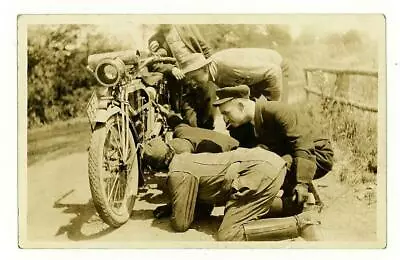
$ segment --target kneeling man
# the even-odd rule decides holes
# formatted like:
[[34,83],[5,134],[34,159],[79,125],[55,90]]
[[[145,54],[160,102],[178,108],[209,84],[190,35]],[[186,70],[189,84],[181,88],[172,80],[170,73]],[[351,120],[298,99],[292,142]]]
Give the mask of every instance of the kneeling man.
[[240,148],[233,151],[215,154],[207,153],[193,154],[189,153],[175,154],[174,149],[157,137],[145,145],[143,157],[144,161],[154,168],[168,168],[168,188],[172,205],[171,225],[176,231],[183,232],[189,229],[194,219],[195,203],[220,204],[225,204],[225,213],[217,235],[217,240],[279,240],[292,238],[300,236],[307,240],[315,240],[314,229],[316,222],[309,211],[291,217],[268,219],[263,219],[268,212],[273,201],[283,183],[286,173],[286,164],[284,160],[274,153],[258,147],[250,149]]

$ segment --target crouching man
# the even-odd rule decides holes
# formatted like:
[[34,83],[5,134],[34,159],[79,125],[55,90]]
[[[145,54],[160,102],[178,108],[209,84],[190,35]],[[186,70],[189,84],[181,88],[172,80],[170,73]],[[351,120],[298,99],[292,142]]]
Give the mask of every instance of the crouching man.
[[268,212],[273,201],[283,183],[286,173],[286,164],[284,160],[274,153],[258,147],[250,149],[240,148],[233,151],[215,154],[207,153],[193,154],[189,153],[175,154],[174,149],[169,145],[164,143],[160,138],[156,138],[144,146],[143,160],[156,169],[168,168],[168,188],[172,206],[171,225],[178,232],[184,232],[189,229],[194,219],[196,203],[219,204],[225,204],[225,212],[223,220],[218,230],[217,239],[226,241],[237,240],[281,240],[301,236],[307,240],[316,240],[314,227],[317,222],[313,219],[312,212],[306,212],[291,217],[268,219],[263,219]]
[[204,152],[215,153],[230,151],[239,147],[239,142],[235,139],[228,135],[212,130],[190,126],[187,121],[183,119],[177,114],[161,105],[158,105],[160,112],[166,117],[168,125],[173,129],[173,139],[169,142],[175,150],[175,153],[182,153],[186,152],[191,153],[200,153]]

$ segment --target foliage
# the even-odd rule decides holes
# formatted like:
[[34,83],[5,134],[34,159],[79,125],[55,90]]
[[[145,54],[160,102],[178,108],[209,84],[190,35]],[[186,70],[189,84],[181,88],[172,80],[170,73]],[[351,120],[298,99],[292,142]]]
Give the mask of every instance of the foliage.
[[222,24],[217,24],[213,25],[198,25],[200,31],[211,46],[216,50],[237,47],[254,47],[273,48],[279,46],[286,46],[292,44],[292,38],[289,32],[289,28],[285,25],[274,25],[276,24],[269,25],[247,24],[232,24],[228,25]]
[[329,99],[324,98],[308,102],[302,110],[310,116],[314,125],[319,125],[324,135],[330,137],[334,145],[335,157],[335,167],[339,180],[345,182],[353,184],[375,182],[377,171],[377,115],[374,113],[362,111],[349,106],[339,104]]
[[28,27],[28,66],[27,70],[28,74],[28,126],[31,127],[37,125],[46,124],[58,120],[62,120],[80,115],[84,110],[84,106],[90,94],[91,87],[95,84],[93,77],[89,74],[85,68],[88,55],[92,53],[99,52],[110,51],[123,48],[116,41],[112,41],[102,34],[96,33],[95,26],[85,25],[36,25]]
[[[259,47],[276,49],[289,62],[289,79],[295,81],[304,80],[303,68],[310,66],[348,68],[356,67],[369,68],[377,68],[377,45],[366,36],[355,30],[351,30],[341,33],[333,33],[317,35],[311,30],[302,31],[297,38],[292,38],[289,33],[289,28],[282,25],[215,25],[211,26],[200,26],[200,29],[212,47],[216,50],[235,47]],[[361,111],[351,107],[338,104],[326,99],[315,98],[303,105],[299,105],[303,113],[310,116],[314,125],[319,125],[322,133],[332,139],[335,151],[335,167],[339,180],[349,183],[367,183],[376,181],[377,163],[377,114]],[[350,93],[352,99],[364,103],[377,104],[377,81],[369,78],[354,77],[351,82],[353,86]],[[324,88],[333,88],[334,76],[320,75],[322,79],[318,84]],[[305,90],[299,89],[289,89],[291,96],[300,94]]]

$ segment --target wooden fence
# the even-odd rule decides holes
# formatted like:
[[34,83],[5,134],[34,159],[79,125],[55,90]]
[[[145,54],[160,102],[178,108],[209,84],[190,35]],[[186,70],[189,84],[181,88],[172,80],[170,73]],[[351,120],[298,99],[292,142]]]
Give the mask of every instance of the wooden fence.
[[[304,88],[307,94],[308,99],[309,93],[333,100],[339,103],[352,106],[359,109],[366,111],[374,112],[378,112],[377,107],[362,103],[351,100],[347,97],[349,92],[350,84],[349,77],[354,75],[374,77],[374,78],[378,78],[378,72],[371,70],[348,69],[328,68],[312,67],[304,68],[304,73],[306,84]],[[326,95],[321,91],[317,89],[310,86],[309,74],[314,72],[328,73],[336,75],[336,82],[335,80],[336,89],[335,94]]]

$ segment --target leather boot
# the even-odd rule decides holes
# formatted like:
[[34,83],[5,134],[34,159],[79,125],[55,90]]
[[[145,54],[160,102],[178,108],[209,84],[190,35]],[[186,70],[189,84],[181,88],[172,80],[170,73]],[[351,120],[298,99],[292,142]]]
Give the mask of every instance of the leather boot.
[[293,201],[294,200],[290,197],[281,197],[283,198],[275,197],[271,205],[268,214],[265,216],[269,218],[284,217],[293,216],[302,212],[303,210],[303,205],[299,205]]
[[243,225],[245,233],[246,240],[251,241],[276,241],[281,240],[292,239],[300,236],[304,239],[308,241],[316,241],[320,239],[318,233],[315,229],[315,225],[320,224],[320,222],[316,220],[311,211],[308,211],[291,217],[279,218],[275,218],[256,220],[247,224]]
[[323,240],[322,233],[320,229],[320,226],[321,222],[316,216],[316,211],[312,209],[308,209],[308,210],[293,217],[296,218],[297,222],[300,232],[299,236],[301,236],[304,240],[309,241],[319,241]]

